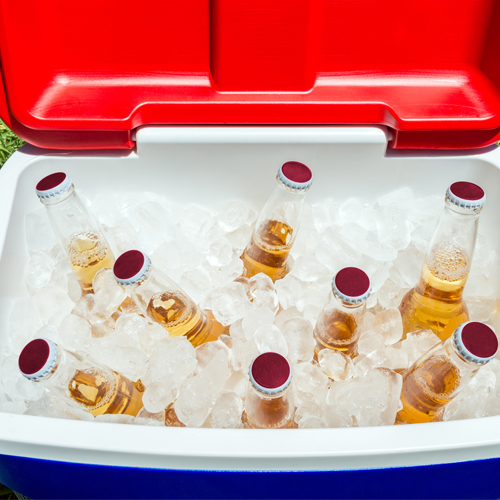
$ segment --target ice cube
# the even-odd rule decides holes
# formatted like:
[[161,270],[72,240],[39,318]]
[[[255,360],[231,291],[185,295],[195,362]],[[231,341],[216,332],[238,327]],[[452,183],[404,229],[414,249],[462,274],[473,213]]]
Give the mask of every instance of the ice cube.
[[385,309],[391,308],[395,308],[399,307],[404,296],[408,289],[407,288],[403,288],[397,284],[391,279],[388,279],[380,289],[377,293],[378,303]]
[[62,319],[61,323],[58,330],[59,338],[61,344],[64,348],[77,353],[84,352],[89,348],[92,337],[90,324],[84,319],[73,314],[70,314]]
[[166,339],[156,347],[151,356],[146,375],[141,379],[146,388],[143,395],[143,401],[145,409],[152,413],[157,413],[164,409],[177,398],[179,387],[188,376],[192,374],[196,367],[197,363],[195,350],[191,343],[184,337],[175,337]]
[[109,243],[115,255],[120,255],[127,251],[135,249],[138,247],[137,234],[129,220],[123,220],[116,227],[111,227],[104,225],[102,226],[107,240]]
[[354,367],[351,358],[343,353],[334,349],[321,349],[318,354],[318,362],[321,370],[330,378],[335,381],[347,380],[353,377]]
[[397,258],[394,262],[394,266],[407,286],[414,286],[419,280],[423,262],[425,257],[424,253],[414,248],[410,247],[399,253]]
[[303,282],[313,282],[330,273],[328,269],[313,256],[300,256],[295,261],[291,272],[292,276]]
[[92,314],[100,319],[104,319],[108,318],[117,311],[120,306],[126,299],[127,295],[123,287],[113,280],[105,282],[94,294],[94,306],[92,310]]
[[341,235],[348,241],[355,246],[357,242],[366,238],[368,231],[359,225],[355,223],[349,223],[342,226],[341,231]]
[[356,244],[356,249],[366,256],[378,261],[387,262],[393,261],[397,256],[397,249],[393,246],[387,243],[381,243],[378,239],[377,234],[373,232],[369,232],[367,236],[364,240],[358,240]]
[[30,213],[25,216],[25,230],[27,246],[30,253],[44,252],[49,253],[54,246],[57,245],[57,241],[48,217],[45,207],[40,208],[40,209]]
[[237,337],[234,337],[232,343],[233,346],[232,351],[232,356],[231,361],[234,371],[240,371],[247,374],[251,363],[256,356],[259,355],[259,351],[255,342],[253,339],[248,341]]
[[221,394],[224,387],[228,372],[228,361],[226,353],[220,350],[205,368],[197,376],[186,379],[182,384],[179,390],[179,394],[174,404],[174,408],[178,418],[182,423],[189,427],[200,427],[205,421],[218,398]]
[[322,203],[318,203],[312,206],[312,212],[314,220],[314,227],[318,232],[322,232],[328,228],[337,225],[339,222],[339,216],[337,207],[333,200],[329,199]]
[[60,398],[50,393],[46,393],[41,398],[34,402],[30,403],[24,414],[27,415],[34,415],[46,417],[67,419],[85,421],[94,421],[94,418],[92,414],[74,406],[70,406],[67,404]]
[[262,273],[259,273],[248,280],[248,284],[247,293],[250,299],[256,307],[257,306],[266,307],[272,310],[275,315],[279,308],[279,301],[275,286],[271,279],[266,275]]
[[255,333],[255,341],[260,353],[269,352],[276,352],[286,357],[288,353],[288,345],[281,331],[275,326],[271,324],[267,324],[258,328]]
[[49,283],[51,275],[54,269],[55,265],[52,259],[45,253],[34,253],[31,257],[25,269],[25,279],[27,284],[31,287],[37,289],[44,287]]
[[311,416],[322,417],[324,410],[324,405],[319,405],[313,401],[304,401],[301,405],[297,407],[294,416],[294,420],[298,425],[302,419],[307,418]]
[[373,351],[366,355],[361,354],[356,357],[353,361],[354,367],[354,378],[360,377],[364,377],[368,372],[374,368],[381,367],[385,365],[388,361],[385,355],[384,349],[379,349],[374,351]]
[[139,336],[140,346],[142,350],[146,355],[150,356],[153,351],[159,344],[163,340],[168,337],[168,333],[162,326],[157,323],[147,323],[146,328],[140,328],[138,334]]
[[217,223],[222,230],[227,233],[233,232],[246,223],[249,216],[249,209],[242,201],[234,201],[227,204],[219,213],[217,217]]
[[15,354],[19,354],[26,344],[35,337],[36,332],[43,326],[36,309],[34,302],[30,299],[16,299],[9,318],[9,335],[12,349]]
[[301,318],[293,318],[284,323],[281,330],[288,346],[288,352],[287,357],[292,364],[311,361],[314,355],[315,341],[313,335],[313,328],[311,324],[308,320]]
[[350,223],[355,223],[359,218],[362,212],[364,207],[362,201],[357,198],[349,198],[341,205],[338,212],[340,225],[344,225]]
[[328,426],[326,422],[323,419],[316,416],[308,416],[301,420],[298,425],[299,429],[304,429],[323,428],[327,428]]
[[281,331],[283,326],[289,319],[302,317],[302,312],[295,307],[291,307],[287,309],[282,309],[277,315],[275,319],[274,323]]
[[322,235],[320,241],[315,250],[315,256],[319,262],[325,266],[334,274],[344,267],[356,265],[361,256],[359,251],[343,238],[338,232],[328,229]]
[[[147,322],[142,316],[133,313],[131,314],[122,314],[116,322],[115,331],[113,335],[113,340],[115,344],[124,347],[131,347],[140,348],[140,339],[144,334],[147,327],[148,327]],[[167,332],[165,332],[164,336],[168,336]]]
[[415,203],[414,196],[412,190],[408,187],[404,187],[393,191],[385,195],[381,196],[378,200],[378,204],[382,206],[391,206],[399,209],[404,211],[412,209]]
[[497,309],[497,302],[494,298],[490,297],[476,297],[466,297],[465,301],[469,312],[469,319],[472,321],[487,322]]
[[406,370],[408,367],[408,353],[404,349],[400,348],[386,347],[384,352],[386,359],[382,366],[395,370]]
[[374,368],[368,372],[364,378],[357,378],[332,384],[329,390],[327,400],[328,405],[335,406],[344,410],[356,420],[357,425],[361,427],[366,426],[393,425],[399,407],[402,384],[402,376],[386,368]]
[[379,332],[383,336],[386,345],[391,345],[399,341],[403,334],[403,328],[401,315],[398,309],[387,309],[376,315],[373,324],[373,328]]
[[244,316],[246,308],[249,303],[244,286],[240,283],[235,283],[233,282],[212,291],[212,312],[216,320],[224,326],[227,326]]
[[209,273],[204,267],[199,266],[194,269],[185,272],[182,276],[179,282],[179,286],[188,294],[195,303],[199,304],[212,289],[212,281]]
[[[229,360],[231,353],[229,348],[221,341],[217,340],[218,341],[213,341],[202,344],[195,348],[196,358],[198,362],[197,367],[198,371],[203,370],[221,350],[225,352]],[[230,374],[228,372],[228,377]]]
[[242,326],[244,333],[246,339],[250,339],[254,337],[256,332],[259,327],[266,325],[272,325],[274,321],[275,317],[274,312],[266,307],[262,307],[253,305],[247,309],[244,316],[242,320]]
[[397,250],[403,250],[410,244],[411,238],[410,226],[406,214],[397,206],[392,205],[384,206],[380,205],[377,209],[376,219],[377,223],[377,229],[378,239],[381,244]]
[[233,373],[226,381],[224,388],[224,392],[233,392],[237,394],[241,399],[245,399],[246,390],[249,380],[248,375],[241,371]]
[[40,289],[34,296],[33,300],[40,316],[41,321],[45,324],[49,323],[58,326],[63,318],[69,314],[70,314],[75,305],[71,299],[68,296],[67,292],[53,284],[50,284]]
[[211,419],[211,426],[214,428],[239,428],[243,425],[241,420],[243,409],[243,403],[241,398],[234,392],[226,392],[218,398],[212,410]]
[[209,264],[216,267],[222,267],[227,265],[231,262],[232,254],[232,245],[226,238],[222,238],[214,242],[209,246],[206,258]]
[[44,387],[37,383],[27,379],[20,372],[18,364],[18,356],[12,355],[4,358],[1,365],[0,372],[0,379],[2,383],[5,394],[13,401],[34,401],[41,397],[45,391]]
[[133,424],[135,420],[133,416],[125,414],[103,414],[95,417],[96,422],[104,423],[123,424]]
[[408,362],[410,366],[425,353],[441,341],[431,330],[423,330],[410,333],[407,336],[401,343],[401,348],[407,352],[408,356]]
[[296,405],[301,405],[307,401],[312,401],[319,405],[323,405],[325,401],[327,392],[327,386],[329,379],[318,367],[307,362],[294,365],[293,376],[292,381],[293,379],[294,400]]
[[135,382],[146,374],[148,359],[145,353],[140,349],[132,347],[123,347],[116,345],[108,346],[92,351],[93,357],[110,368]]
[[287,309],[295,306],[297,302],[300,298],[302,294],[302,287],[299,281],[291,275],[289,274],[282,279],[277,280],[275,284],[278,298],[281,305],[284,309]]
[[378,291],[384,284],[389,277],[390,273],[390,268],[388,263],[379,261],[366,256],[364,256],[360,261],[358,267],[367,273],[370,278],[372,289],[372,294]]
[[246,247],[250,240],[252,236],[252,231],[253,231],[251,226],[245,224],[234,231],[230,233],[226,234],[226,237],[231,244],[233,249],[242,251]]

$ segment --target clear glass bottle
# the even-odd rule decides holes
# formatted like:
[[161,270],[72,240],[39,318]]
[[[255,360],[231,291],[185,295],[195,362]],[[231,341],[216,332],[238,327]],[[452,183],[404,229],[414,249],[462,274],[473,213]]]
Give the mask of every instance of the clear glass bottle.
[[485,201],[485,194],[482,188],[470,182],[456,182],[449,187],[446,193],[445,207],[430,242],[423,266],[419,283],[404,296],[399,307],[403,322],[403,340],[409,332],[430,329],[443,340],[449,337],[458,326],[469,319],[468,311],[462,297],[472,260],[477,236],[479,216]]
[[261,272],[266,274],[274,281],[283,278],[287,273],[287,258],[297,234],[302,215],[305,197],[306,193],[312,185],[313,177],[311,170],[301,162],[290,161],[281,166],[276,177],[277,185],[271,193],[257,220],[251,240],[241,257],[245,269],[244,276],[249,278]]
[[437,345],[427,352],[410,367],[403,376],[403,384],[401,396],[401,400],[403,407],[397,414],[396,423],[418,423],[442,420],[443,413],[446,405],[470,382],[481,366],[487,363],[494,358],[498,350],[498,339],[490,327],[482,323],[470,321],[461,325],[456,329],[451,337]]
[[250,381],[247,389],[245,401],[245,410],[243,416],[243,422],[248,428],[270,429],[291,428],[295,426],[293,419],[294,413],[293,393],[291,385],[292,374],[291,365],[285,357],[275,352],[266,352],[256,357],[251,364],[249,372]]
[[203,343],[215,340],[222,334],[228,332],[228,328],[216,321],[210,311],[204,311],[176,284],[160,271],[154,268],[148,256],[139,250],[131,250],[122,254],[116,261],[113,268],[113,272],[117,282],[122,285],[141,311],[151,319],[164,327],[171,337],[178,336],[185,336],[195,347]]
[[19,369],[25,377],[37,383],[41,383],[50,391],[70,405],[84,410],[96,416],[104,414],[125,414],[136,416],[142,406],[142,393],[135,388],[133,382],[107,367],[88,358],[72,352],[67,351],[50,340],[39,338],[28,343],[21,352],[19,359]]
[[319,351],[326,348],[339,350],[353,359],[358,353],[357,346],[366,309],[366,302],[371,292],[371,283],[367,274],[359,268],[349,267],[339,271],[332,280],[332,290],[327,303],[319,317],[313,332],[316,342],[314,357],[316,361]]
[[90,215],[76,193],[71,178],[63,172],[57,172],[44,178],[36,185],[36,192],[40,200],[46,207],[49,219],[61,247],[72,270],[80,284],[84,294],[93,293],[92,284],[94,276],[100,269],[113,266],[114,258],[109,246],[99,226]]

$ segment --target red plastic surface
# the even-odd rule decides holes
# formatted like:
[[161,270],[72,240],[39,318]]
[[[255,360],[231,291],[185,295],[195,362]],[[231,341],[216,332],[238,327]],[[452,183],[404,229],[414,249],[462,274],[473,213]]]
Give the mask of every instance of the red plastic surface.
[[46,148],[133,148],[132,130],[141,125],[182,124],[381,124],[393,128],[392,148],[475,148],[490,145],[500,138],[500,0],[236,0],[151,0],[145,4],[124,0],[119,3],[90,0],[84,4],[37,0],[0,0],[0,56],[8,111],[0,88],[0,116],[10,122],[14,131],[30,143]]

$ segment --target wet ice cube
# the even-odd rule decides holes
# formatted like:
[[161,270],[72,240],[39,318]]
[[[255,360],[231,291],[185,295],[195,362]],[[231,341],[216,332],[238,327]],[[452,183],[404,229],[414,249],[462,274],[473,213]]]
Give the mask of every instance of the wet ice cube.
[[226,353],[221,350],[199,374],[184,381],[179,390],[179,394],[174,404],[174,408],[178,418],[184,424],[189,427],[200,427],[205,421],[218,398],[221,394],[224,387],[228,372],[228,361]]
[[395,370],[399,370],[408,368],[408,353],[404,349],[400,348],[386,347],[384,352],[386,359],[382,366]]
[[223,342],[216,340],[218,341],[213,341],[202,344],[195,348],[196,358],[198,362],[197,369],[200,371],[204,369],[220,351],[224,351],[229,359],[231,354],[230,350]]
[[339,216],[337,207],[333,200],[329,199],[322,203],[318,203],[312,206],[312,212],[314,220],[314,226],[318,232],[322,232],[326,229],[335,225],[339,224]]
[[388,205],[390,206],[378,206],[376,215],[378,239],[381,244],[399,250],[405,249],[409,244],[411,240],[411,235],[410,228],[406,214],[396,206]]
[[409,365],[411,365],[426,352],[442,341],[430,330],[423,330],[410,333],[408,333],[406,339],[401,342],[401,348],[407,352]]
[[281,330],[288,346],[288,352],[287,357],[292,364],[311,361],[314,355],[314,351],[315,341],[313,335],[313,328],[311,324],[308,320],[301,318],[292,318],[283,325]]
[[31,287],[36,289],[41,288],[49,283],[52,272],[55,266],[51,258],[46,253],[34,253],[30,259],[25,269],[25,279],[27,284]]
[[326,422],[323,419],[316,416],[308,416],[301,420],[298,425],[299,429],[304,429],[323,428],[327,428],[328,426]]
[[381,196],[378,200],[378,204],[382,206],[391,206],[397,208],[401,210],[408,210],[412,209],[415,203],[413,194],[412,190],[408,187],[404,187],[393,191],[385,195]]
[[337,406],[343,409],[356,420],[358,427],[368,426],[393,425],[399,407],[402,384],[402,376],[386,368],[376,368],[369,371],[364,378],[358,378],[332,384],[329,390],[327,400],[328,405]]
[[198,265],[198,267],[183,274],[179,282],[180,287],[185,290],[195,303],[199,304],[212,289],[212,281],[210,275],[204,267]]
[[212,312],[214,316],[223,326],[227,326],[244,316],[247,307],[249,303],[244,286],[240,283],[234,283],[234,282],[214,290],[212,294]]
[[259,355],[259,351],[255,342],[254,339],[247,341],[240,338],[234,338],[232,344],[233,345],[231,361],[234,371],[240,371],[247,374],[251,363],[256,356]]
[[384,337],[381,333],[374,329],[371,329],[364,332],[361,336],[358,342],[358,350],[359,354],[365,355],[369,354],[374,351],[384,349],[385,345]]
[[385,344],[388,345],[394,344],[400,340],[403,334],[403,328],[401,315],[398,309],[388,309],[377,314],[374,320],[373,327],[376,330],[384,337]]
[[322,264],[313,256],[300,256],[295,260],[291,273],[292,275],[301,281],[306,282],[313,282],[326,275],[330,274],[328,269]]
[[353,377],[354,367],[351,358],[343,353],[334,349],[321,349],[318,354],[318,362],[321,370],[330,378],[335,381],[347,380]]
[[120,224],[114,227],[109,227],[105,225],[102,226],[107,240],[109,243],[115,255],[120,255],[125,252],[137,248],[138,244],[137,239],[137,234],[129,220],[122,220]]
[[466,297],[465,301],[469,312],[470,320],[484,322],[488,320],[497,309],[497,302],[494,298],[490,297],[481,297],[476,296],[474,297]]
[[157,323],[148,323],[144,328],[140,328],[139,332],[139,336],[140,346],[143,352],[144,352],[149,356],[159,343],[168,337],[168,333],[162,326]]
[[232,232],[234,231],[246,223],[249,215],[249,208],[242,202],[238,201],[234,201],[227,204],[219,213],[217,217],[217,222],[220,228],[225,232]]
[[70,314],[62,319],[61,323],[58,329],[59,339],[61,344],[64,348],[78,353],[86,351],[90,344],[92,338],[91,327],[89,323],[84,319],[73,314]]
[[104,364],[108,366],[115,371],[135,382],[146,374],[148,359],[146,355],[142,350],[132,347],[108,346],[99,350],[99,356],[95,350],[92,354],[94,358],[96,358]]
[[341,236],[338,232],[328,229],[322,234],[321,239],[315,250],[315,256],[319,262],[328,268],[332,274],[343,268],[355,265],[361,257],[361,255],[357,248],[355,248]]
[[296,405],[301,405],[306,401],[313,401],[321,406],[325,402],[327,393],[327,386],[329,379],[318,367],[307,362],[294,365],[293,375],[294,379],[293,391],[294,389],[294,400]]
[[17,355],[12,355],[4,358],[0,368],[0,377],[5,393],[11,400],[18,401],[33,401],[39,399],[45,391],[45,388],[23,376],[19,369]]
[[249,380],[248,375],[242,372],[243,371],[239,371],[233,373],[226,381],[224,388],[224,392],[232,392],[236,393],[242,400],[245,396],[246,390]]
[[[125,347],[133,347],[140,348],[140,338],[147,326],[147,321],[140,315],[133,313],[131,314],[122,314],[116,322],[115,331],[113,335],[113,339],[116,344]],[[166,332],[164,336],[169,336]]]
[[12,349],[14,353],[19,354],[26,344],[35,337],[36,332],[43,326],[36,309],[34,302],[30,299],[17,299],[15,302],[9,318],[9,335]]
[[25,216],[25,230],[27,246],[30,253],[42,252],[49,253],[54,246],[57,245],[57,241],[48,217],[45,207],[40,208],[40,209],[30,213]]
[[254,306],[266,307],[272,310],[274,314],[279,310],[279,301],[275,286],[271,279],[266,275],[262,273],[259,273],[248,280],[247,289],[247,293]]
[[176,399],[181,384],[195,370],[197,363],[195,350],[191,343],[184,337],[175,337],[166,339],[156,347],[151,356],[146,375],[141,379],[146,388],[143,397],[143,402],[146,409],[152,413],[156,413],[164,409]]
[[275,316],[273,311],[266,307],[261,307],[253,305],[247,309],[244,316],[242,320],[242,326],[244,333],[246,339],[250,339],[254,337],[256,332],[259,327],[266,325],[272,325],[274,322]]
[[311,416],[322,417],[324,410],[324,405],[319,405],[313,401],[305,401],[299,406],[297,408],[294,415],[294,419],[297,424],[303,419]]
[[222,238],[214,242],[209,246],[206,258],[209,264],[216,267],[220,267],[228,265],[231,261],[232,255],[232,246],[226,238]]
[[161,426],[165,426],[165,412],[163,411],[155,413],[150,413],[143,407],[139,412],[134,420],[134,424],[140,425]]
[[48,324],[49,323],[58,326],[60,322],[66,315],[70,314],[75,305],[68,296],[66,291],[52,284],[50,284],[40,289],[34,296],[33,299],[41,319],[44,324]]
[[360,354],[354,358],[353,362],[354,366],[354,378],[366,376],[364,375],[374,368],[381,367],[387,363],[387,359],[385,355],[384,349],[379,349],[374,351],[373,351],[366,355]]
[[363,203],[360,199],[356,198],[348,198],[339,208],[338,214],[339,216],[339,221],[341,225],[357,222],[362,212],[363,208]]
[[92,310],[92,314],[102,319],[109,318],[114,313],[115,313],[122,303],[127,297],[127,295],[123,287],[119,285],[116,281],[110,281],[103,284],[94,295],[94,306]]
[[231,244],[233,248],[239,250],[243,251],[243,250],[247,245],[251,239],[253,230],[251,226],[245,224],[234,231],[230,233],[226,234],[226,237]]
[[255,341],[260,353],[269,352],[276,352],[286,357],[288,353],[288,345],[283,335],[277,327],[271,324],[267,324],[257,329],[255,333]]
[[423,262],[425,257],[424,253],[414,248],[411,247],[399,253],[397,258],[394,262],[394,266],[407,286],[414,286],[419,280]]
[[285,310],[296,305],[297,301],[301,298],[302,294],[302,287],[299,281],[290,274],[281,279],[282,280],[277,280],[275,284],[279,301],[281,305]]
[[287,309],[282,309],[276,316],[274,323],[281,331],[283,326],[289,319],[302,317],[302,312],[295,307],[291,307]]
[[212,428],[241,428],[241,420],[243,409],[243,403],[241,398],[234,392],[226,392],[218,398],[212,410],[211,417],[211,424]]
[[46,393],[41,398],[34,402],[30,403],[24,414],[27,415],[33,415],[56,418],[85,421],[94,421],[94,416],[90,413],[86,412],[80,408],[66,404],[64,400],[50,393]]
[[388,279],[381,288],[377,291],[377,298],[380,305],[382,307],[385,309],[392,308],[397,308],[401,303],[401,301],[408,289],[407,288],[403,288],[397,284],[391,279]]

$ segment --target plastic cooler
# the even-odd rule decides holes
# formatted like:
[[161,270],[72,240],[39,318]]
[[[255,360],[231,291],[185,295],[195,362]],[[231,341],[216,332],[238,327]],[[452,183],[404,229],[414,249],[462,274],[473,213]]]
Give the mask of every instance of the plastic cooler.
[[[500,0],[357,0],[286,0],[278,5],[270,1],[192,0],[180,2],[154,0],[145,8],[130,0],[81,4],[0,0],[0,117],[28,143],[0,169],[0,350],[7,342],[7,324],[13,298],[27,293],[22,275],[28,256],[24,240],[24,215],[40,207],[33,189],[38,179],[53,171],[67,171],[87,195],[148,190],[167,195],[176,201],[220,208],[231,199],[244,199],[258,211],[268,193],[278,166],[291,158],[312,166],[316,182],[307,199],[311,204],[330,196],[340,203],[353,195],[372,199],[401,186],[411,186],[417,196],[442,193],[453,180],[470,180],[484,186],[488,198],[480,229],[500,253],[500,151],[492,144],[500,138]],[[31,498],[500,498],[500,417],[407,426],[271,431],[144,427],[62,420],[0,413],[0,481]]]

